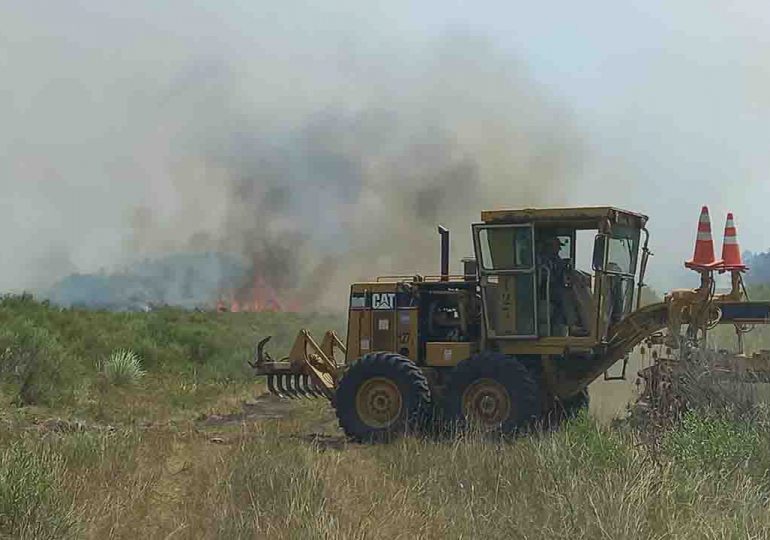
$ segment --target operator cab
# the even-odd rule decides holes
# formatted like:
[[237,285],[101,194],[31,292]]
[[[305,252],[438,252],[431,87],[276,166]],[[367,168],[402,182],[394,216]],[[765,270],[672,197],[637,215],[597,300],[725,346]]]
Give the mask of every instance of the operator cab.
[[[601,341],[606,337],[609,326],[618,322],[632,311],[640,236],[647,220],[646,216],[610,207],[567,209],[535,209],[488,211],[482,213],[482,222],[473,225],[473,235],[484,313],[484,326],[487,339],[590,338],[594,341]],[[589,255],[577,253],[576,234],[581,231],[593,231],[594,239],[591,268],[578,268],[576,261]]]

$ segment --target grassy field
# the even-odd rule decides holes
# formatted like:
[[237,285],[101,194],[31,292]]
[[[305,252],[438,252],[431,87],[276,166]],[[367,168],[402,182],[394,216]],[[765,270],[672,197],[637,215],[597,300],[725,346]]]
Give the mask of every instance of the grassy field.
[[[646,429],[607,421],[631,395],[632,385],[594,384],[593,414],[580,417],[559,431],[506,442],[471,434],[447,441],[406,436],[389,445],[369,446],[349,443],[341,436],[328,405],[322,401],[287,401],[266,397],[244,367],[257,335],[275,334],[274,352],[285,351],[299,326],[315,331],[343,326],[340,318],[328,315],[187,313],[171,309],[137,315],[62,311],[17,296],[0,302],[0,536],[30,538],[762,538],[770,536],[770,416],[761,405],[749,412],[699,410],[652,438]],[[115,385],[99,369],[114,350],[127,348],[137,352],[146,373],[133,384]]]

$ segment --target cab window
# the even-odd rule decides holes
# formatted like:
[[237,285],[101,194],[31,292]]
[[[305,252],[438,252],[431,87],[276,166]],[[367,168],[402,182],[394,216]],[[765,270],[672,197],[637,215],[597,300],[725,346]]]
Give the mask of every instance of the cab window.
[[639,241],[639,230],[615,226],[609,239],[607,255],[607,264],[605,268],[607,271],[629,275],[635,275]]
[[489,337],[528,338],[537,336],[536,320],[535,283],[534,231],[532,225],[496,225],[476,224],[474,228],[474,239],[477,258],[480,262],[482,298],[485,306],[486,329]]
[[533,252],[532,231],[530,227],[509,227],[496,228],[480,228],[479,233],[479,241],[481,252],[481,258],[482,268],[486,270],[524,270],[533,267]]

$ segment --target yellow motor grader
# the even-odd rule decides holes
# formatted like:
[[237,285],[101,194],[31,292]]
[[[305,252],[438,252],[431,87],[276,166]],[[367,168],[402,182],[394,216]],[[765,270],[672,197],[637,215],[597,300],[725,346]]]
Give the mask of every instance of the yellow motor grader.
[[[663,302],[642,306],[640,301],[650,252],[646,215],[611,207],[586,207],[484,211],[472,228],[474,258],[463,259],[463,274],[449,274],[449,232],[440,226],[441,263],[439,275],[388,276],[351,285],[346,342],[328,331],[319,345],[307,331],[301,330],[289,355],[277,362],[264,350],[269,337],[260,341],[253,366],[257,374],[266,376],[270,392],[287,397],[322,395],[332,402],[344,433],[356,440],[377,440],[415,426],[428,411],[439,411],[447,419],[505,433],[515,432],[552,415],[570,415],[588,404],[587,386],[603,374],[606,379],[625,378],[629,352],[643,341],[666,340],[669,347],[679,347],[681,325],[687,325],[690,340],[701,340],[717,324],[745,325],[770,322],[770,302],[747,302],[740,269],[732,269],[732,291],[716,295],[714,273],[727,270],[717,264],[696,268],[702,279],[697,289],[670,292]],[[578,269],[577,236],[591,244],[591,269]],[[607,370],[621,360],[620,376],[610,376]]]

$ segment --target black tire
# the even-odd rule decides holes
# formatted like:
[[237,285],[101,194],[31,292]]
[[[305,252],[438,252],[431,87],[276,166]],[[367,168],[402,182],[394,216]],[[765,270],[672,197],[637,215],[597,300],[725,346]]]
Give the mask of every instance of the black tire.
[[[476,422],[480,423],[483,430],[509,434],[523,431],[530,427],[539,417],[541,411],[539,389],[533,377],[521,362],[512,357],[496,352],[482,352],[459,363],[450,374],[445,408],[448,418],[462,429]],[[474,406],[483,407],[483,403],[479,404],[479,399],[492,400],[494,406],[499,405],[499,400],[484,394],[484,386],[489,380],[494,381],[493,387],[500,392],[497,396],[504,399],[507,406],[493,408],[499,415],[492,413],[487,417],[482,413],[482,409],[476,409],[476,415],[469,417],[465,406],[473,412]]]
[[[430,406],[430,392],[427,379],[420,369],[410,360],[402,355],[386,352],[377,352],[365,355],[350,365],[343,375],[335,394],[335,407],[339,424],[349,438],[363,442],[377,442],[387,440],[394,435],[409,431],[417,427],[428,413]],[[381,401],[387,402],[385,413],[374,405]],[[393,401],[397,401],[400,405],[396,414],[396,406],[391,406]],[[359,405],[363,405],[363,410],[359,410]],[[377,393],[379,383],[381,392]]]

